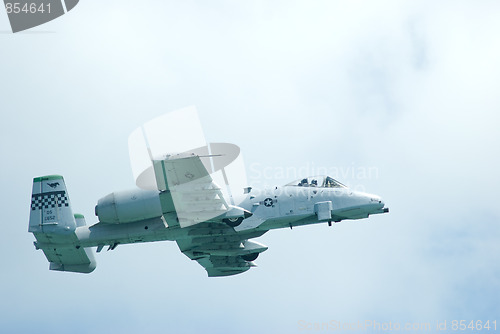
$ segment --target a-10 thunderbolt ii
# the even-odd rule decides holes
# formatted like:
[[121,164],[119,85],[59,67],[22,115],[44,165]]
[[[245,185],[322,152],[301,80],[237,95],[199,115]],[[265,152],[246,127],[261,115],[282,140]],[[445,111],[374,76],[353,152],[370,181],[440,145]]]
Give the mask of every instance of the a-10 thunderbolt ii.
[[83,215],[73,212],[63,177],[58,175],[34,177],[30,211],[29,230],[36,237],[35,247],[42,250],[49,262],[51,270],[85,273],[95,270],[96,264],[91,248],[96,246],[99,253],[106,245],[111,251],[121,244],[170,240],[176,242],[182,253],[205,268],[209,277],[235,275],[246,271],[255,265],[253,261],[268,247],[250,239],[259,237],[270,230],[320,223],[329,223],[366,218],[370,215],[388,212],[379,196],[354,191],[329,176],[316,176],[299,179],[283,186],[259,190],[248,187],[240,190],[241,200],[236,203],[213,179],[214,172],[220,171],[239,154],[239,148],[232,144],[212,144],[189,151],[165,156],[160,159],[151,159],[151,168],[143,174],[149,174],[154,181],[156,189],[152,190],[137,189],[112,193],[100,199],[95,208],[95,213],[99,220],[96,224],[87,227]]

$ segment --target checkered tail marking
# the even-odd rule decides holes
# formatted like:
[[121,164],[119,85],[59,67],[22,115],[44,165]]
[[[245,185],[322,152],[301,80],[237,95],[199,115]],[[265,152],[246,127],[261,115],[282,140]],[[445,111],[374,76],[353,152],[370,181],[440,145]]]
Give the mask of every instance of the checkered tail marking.
[[65,207],[69,206],[68,198],[65,191],[57,191],[55,192],[50,192],[39,194],[33,194],[31,202],[31,210],[44,209],[53,208],[60,207],[58,208]]

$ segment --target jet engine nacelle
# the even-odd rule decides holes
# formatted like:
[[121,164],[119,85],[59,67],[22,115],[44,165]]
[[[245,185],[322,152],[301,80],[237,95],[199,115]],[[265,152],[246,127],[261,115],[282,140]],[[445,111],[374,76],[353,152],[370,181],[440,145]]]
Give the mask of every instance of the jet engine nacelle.
[[[112,193],[100,199],[95,209],[95,213],[101,223],[116,224],[128,223],[160,217],[163,214],[159,195],[159,191],[137,190],[131,190]],[[233,227],[239,225],[243,219],[250,217],[252,213],[239,207],[230,205],[229,210],[222,215],[214,218],[213,220],[222,221]]]
[[137,221],[159,217],[162,215],[162,212],[159,195],[158,191],[141,191],[134,190],[130,191],[124,191],[112,193],[100,199],[95,209],[95,213],[98,217],[100,222],[105,223],[114,224],[129,223]]

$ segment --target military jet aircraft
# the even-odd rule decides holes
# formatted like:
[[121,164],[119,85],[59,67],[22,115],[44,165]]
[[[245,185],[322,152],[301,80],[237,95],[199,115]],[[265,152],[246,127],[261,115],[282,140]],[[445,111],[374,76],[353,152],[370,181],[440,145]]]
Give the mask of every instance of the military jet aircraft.
[[204,147],[152,159],[150,169],[144,173],[153,177],[156,189],[137,189],[112,193],[100,199],[94,209],[99,221],[88,227],[82,214],[73,213],[64,179],[59,175],[51,175],[34,178],[28,231],[33,233],[36,239],[35,248],[43,251],[50,264],[50,270],[86,273],[92,272],[97,267],[91,247],[96,247],[99,253],[106,245],[110,251],[123,244],[169,240],[176,242],[182,253],[205,268],[209,277],[235,275],[246,271],[255,266],[253,261],[268,248],[254,240],[270,230],[320,223],[327,223],[366,218],[370,215],[389,212],[382,199],[378,196],[352,190],[331,177],[325,175],[302,178],[281,186],[260,190],[249,187],[241,189],[242,200],[236,204],[213,179],[214,171],[219,171],[239,154],[239,148],[234,144],[212,143]]

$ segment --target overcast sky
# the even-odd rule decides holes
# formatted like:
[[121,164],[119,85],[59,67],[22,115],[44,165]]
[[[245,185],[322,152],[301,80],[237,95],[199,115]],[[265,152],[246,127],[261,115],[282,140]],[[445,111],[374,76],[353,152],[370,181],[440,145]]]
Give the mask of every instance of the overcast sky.
[[[500,122],[500,3],[496,1],[266,1],[109,1],[83,0],[69,14],[23,33],[12,34],[5,11],[0,10],[0,151],[2,159],[0,252],[3,263],[0,279],[0,326],[2,332],[75,333],[133,333],[140,331],[181,333],[262,332],[303,332],[301,324],[337,321],[426,322],[465,320],[500,321],[500,234],[498,209]],[[241,146],[251,186],[282,184],[326,169],[343,183],[382,196],[391,212],[361,220],[272,231],[257,240],[270,247],[256,262],[258,267],[235,277],[208,278],[203,268],[180,253],[174,242],[126,245],[96,255],[97,269],[89,275],[49,271],[45,256],[33,248],[34,237],[27,232],[32,177],[50,174],[64,175],[74,211],[86,215],[88,225],[97,222],[92,212],[98,199],[113,191],[135,187],[127,151],[128,135],[139,125],[166,112],[192,105],[197,107],[207,140],[214,142],[230,142]]]

